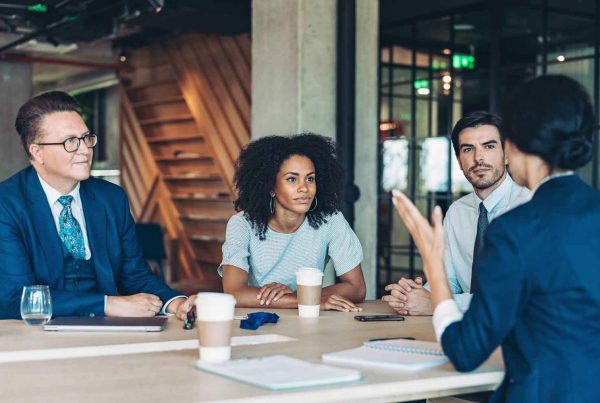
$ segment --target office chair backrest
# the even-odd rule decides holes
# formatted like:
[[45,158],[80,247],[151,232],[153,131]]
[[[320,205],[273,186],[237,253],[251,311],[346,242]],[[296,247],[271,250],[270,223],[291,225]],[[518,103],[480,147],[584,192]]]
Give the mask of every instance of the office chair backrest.
[[164,275],[162,267],[162,261],[167,258],[166,251],[164,244],[163,232],[160,226],[155,223],[138,223],[136,226],[136,231],[138,240],[142,249],[143,258],[149,261],[153,261],[157,264],[160,277],[164,279]]

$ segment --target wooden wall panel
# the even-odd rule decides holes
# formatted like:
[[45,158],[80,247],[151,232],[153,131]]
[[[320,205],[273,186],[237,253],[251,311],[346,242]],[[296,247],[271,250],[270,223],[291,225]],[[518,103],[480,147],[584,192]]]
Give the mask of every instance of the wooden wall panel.
[[232,186],[234,163],[241,149],[250,139],[250,52],[250,41],[246,36],[238,37],[224,37],[194,34],[182,37],[168,43],[166,47],[175,68],[177,79],[194,118],[213,151],[217,163],[233,197],[235,193]]
[[173,280],[181,280],[185,289],[209,289],[218,290],[222,288],[215,270],[221,258],[220,247],[224,239],[227,220],[235,213],[232,200],[236,197],[233,186],[234,165],[240,151],[250,141],[251,113],[251,65],[250,40],[248,36],[228,37],[193,34],[171,40],[162,46],[156,45],[134,51],[130,59],[136,69],[132,75],[123,77],[123,95],[121,104],[122,152],[122,180],[131,200],[132,210],[137,220],[155,221],[165,228],[176,271],[171,273]]

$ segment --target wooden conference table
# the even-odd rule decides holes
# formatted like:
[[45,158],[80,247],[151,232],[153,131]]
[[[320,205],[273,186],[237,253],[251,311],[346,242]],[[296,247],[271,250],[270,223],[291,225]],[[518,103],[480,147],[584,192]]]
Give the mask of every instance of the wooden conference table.
[[[469,373],[459,373],[449,364],[419,372],[397,371],[364,367],[360,369],[366,381],[283,392],[272,392],[200,371],[193,368],[198,356],[197,348],[177,351],[24,361],[17,358],[11,362],[0,363],[0,400],[7,402],[28,401],[59,402],[81,401],[90,402],[196,402],[205,401],[238,402],[298,402],[403,401],[481,391],[494,390],[501,381],[504,373],[501,355],[498,350],[478,369]],[[408,317],[402,322],[359,322],[353,319],[354,313],[322,312],[319,319],[299,319],[296,310],[277,310],[265,308],[264,311],[276,312],[280,317],[278,325],[265,325],[255,331],[242,330],[234,320],[234,336],[277,334],[298,339],[294,341],[232,347],[232,358],[250,357],[283,354],[319,363],[321,354],[356,347],[371,338],[409,336],[428,341],[435,340],[430,317]],[[44,332],[38,327],[30,327],[20,321],[0,321],[0,360],[12,351],[119,345],[123,344],[190,340],[196,338],[196,330],[183,330],[181,322],[171,317],[165,331],[157,333],[88,333]],[[391,313],[386,304],[379,300],[363,303],[364,313]],[[262,309],[236,309],[237,316]]]

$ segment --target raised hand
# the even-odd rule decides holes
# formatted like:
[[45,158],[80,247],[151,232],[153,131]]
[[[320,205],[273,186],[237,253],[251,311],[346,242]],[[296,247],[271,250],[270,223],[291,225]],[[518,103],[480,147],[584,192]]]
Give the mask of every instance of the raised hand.
[[444,269],[443,259],[444,249],[444,234],[442,222],[442,213],[440,207],[436,206],[432,214],[432,218],[433,226],[427,221],[412,202],[405,195],[394,189],[392,200],[398,213],[401,217],[414,240],[423,261],[423,268],[431,286],[431,301],[433,310],[441,302],[452,297]]
[[413,238],[422,258],[425,272],[427,277],[431,277],[430,270],[436,270],[436,275],[440,269],[443,271],[444,238],[441,209],[437,205],[434,209],[432,216],[433,227],[425,218],[407,196],[394,189],[392,200],[397,211],[401,217]]

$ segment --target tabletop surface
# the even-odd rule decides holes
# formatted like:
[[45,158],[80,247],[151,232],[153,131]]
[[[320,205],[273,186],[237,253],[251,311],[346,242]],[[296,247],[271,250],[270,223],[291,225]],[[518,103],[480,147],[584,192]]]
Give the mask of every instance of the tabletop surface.
[[[194,402],[213,401],[267,402],[272,401],[300,402],[337,401],[401,401],[495,389],[504,376],[501,354],[497,350],[481,367],[471,373],[458,373],[450,363],[422,371],[393,370],[354,366],[362,372],[365,381],[283,392],[274,392],[230,380],[195,369],[194,365],[199,356],[196,348],[176,351],[4,363],[0,364],[0,395],[3,401],[85,401],[89,402],[162,401]],[[247,309],[237,308],[236,315],[259,311],[275,312],[280,316],[279,323],[265,325],[254,331],[239,329],[239,322],[234,321],[233,337],[263,334],[276,334],[296,338],[294,341],[232,347],[232,358],[253,357],[282,354],[318,363],[323,353],[357,347],[370,338],[411,336],[419,340],[435,341],[430,317],[408,317],[403,322],[359,322],[353,319],[355,313],[324,311],[317,319],[299,318],[295,309]],[[93,333],[45,332],[39,327],[31,327],[20,321],[0,321],[0,356],[10,351],[119,345],[133,343],[161,342],[196,339],[196,330],[182,330],[182,322],[170,317],[165,331],[156,333]],[[391,313],[386,304],[378,300],[361,304],[364,310],[361,314]]]

